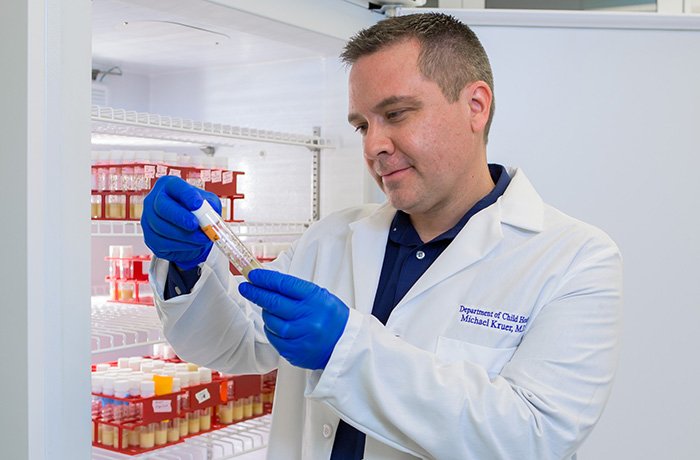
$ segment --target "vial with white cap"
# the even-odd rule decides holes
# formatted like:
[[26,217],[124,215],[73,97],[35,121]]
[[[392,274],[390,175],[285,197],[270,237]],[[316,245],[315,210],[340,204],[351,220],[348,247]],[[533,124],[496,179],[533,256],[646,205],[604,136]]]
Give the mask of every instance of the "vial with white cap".
[[263,268],[256,258],[251,254],[245,246],[225,223],[221,216],[211,207],[207,200],[203,200],[202,206],[196,210],[192,211],[197,218],[202,231],[208,236],[227,257],[237,270],[247,279],[250,271],[259,268]]
[[[152,423],[148,425],[139,427],[139,446],[142,448],[149,449],[155,447],[155,435],[156,423]],[[142,380],[140,387],[141,398],[149,398],[155,395],[155,383],[151,380]]]
[[[119,424],[130,415],[130,407],[129,403],[125,401],[115,400],[113,418],[114,422]],[[119,427],[113,427],[113,447],[117,449],[121,448],[125,448],[129,446],[128,430],[124,429],[121,430],[121,437]],[[130,384],[129,380],[121,379],[114,382],[114,397],[124,399],[129,397],[129,392]]]
[[[180,418],[176,418],[171,419],[168,423],[167,438],[168,442],[177,442],[180,437]],[[177,393],[181,391],[181,382],[178,377],[173,378],[172,387],[173,393]],[[181,397],[179,394],[176,401],[177,411],[179,414],[181,410]]]
[[112,366],[109,365],[111,364],[102,363],[96,365],[96,371],[102,372],[110,370]]

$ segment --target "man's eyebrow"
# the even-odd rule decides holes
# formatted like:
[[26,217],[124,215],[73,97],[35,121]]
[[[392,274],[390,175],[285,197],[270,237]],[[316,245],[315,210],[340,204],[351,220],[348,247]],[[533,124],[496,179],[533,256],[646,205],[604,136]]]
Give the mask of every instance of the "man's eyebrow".
[[[412,106],[420,108],[423,104],[416,98],[412,96],[391,96],[384,99],[374,106],[372,110],[374,112],[379,112],[387,107],[395,104],[406,103],[411,104]],[[353,125],[353,122],[360,121],[364,119],[360,114],[356,113],[350,113],[348,116],[348,122]]]

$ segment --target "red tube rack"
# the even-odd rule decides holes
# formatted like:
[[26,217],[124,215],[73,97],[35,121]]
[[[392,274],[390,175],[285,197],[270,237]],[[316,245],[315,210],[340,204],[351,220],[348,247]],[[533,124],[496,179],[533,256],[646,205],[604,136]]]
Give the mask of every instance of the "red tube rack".
[[[276,376],[276,370],[264,375],[228,375],[212,372],[212,382],[187,387],[177,392],[143,398],[139,397],[120,398],[93,392],[93,397],[99,398],[107,404],[112,404],[121,415],[116,420],[114,415],[103,417],[100,410],[93,413],[93,446],[129,455],[137,455],[181,442],[186,438],[209,432],[271,412]],[[201,426],[205,419],[209,425]],[[173,363],[181,360],[165,360]],[[196,433],[190,430],[196,425]],[[183,431],[182,423],[188,425]]]
[[[144,163],[126,163],[122,164],[98,164],[92,165],[92,174],[98,176],[100,170],[112,168],[143,168],[143,175],[131,174],[134,178],[141,180],[144,187],[140,190],[101,190],[93,189],[90,194],[94,197],[100,197],[99,202],[92,202],[92,220],[125,220],[130,221],[139,220],[141,216],[135,198],[145,196],[152,188],[157,178],[166,175],[172,175],[184,178],[197,177],[202,181],[205,190],[213,193],[221,198],[230,200],[230,213],[224,216],[224,220],[231,222],[244,222],[234,217],[234,200],[245,199],[245,195],[238,191],[238,176],[246,173],[239,171],[215,169],[206,169],[194,167]],[[108,203],[110,197],[124,197],[124,203],[123,216],[121,211],[117,213],[109,212]],[[118,206],[121,210],[121,202]]]
[[[139,285],[149,283],[148,272],[144,272],[144,263],[150,262],[152,256],[148,255],[137,255],[125,258],[113,257],[104,257],[111,265],[111,273],[120,273],[120,265],[125,262],[129,264],[129,272],[133,276],[124,278],[117,276],[106,276],[105,280],[110,286],[110,297],[109,301],[113,302],[144,305],[154,305],[152,296],[140,296]],[[133,296],[125,299],[121,294],[120,287],[121,282],[133,285]]]

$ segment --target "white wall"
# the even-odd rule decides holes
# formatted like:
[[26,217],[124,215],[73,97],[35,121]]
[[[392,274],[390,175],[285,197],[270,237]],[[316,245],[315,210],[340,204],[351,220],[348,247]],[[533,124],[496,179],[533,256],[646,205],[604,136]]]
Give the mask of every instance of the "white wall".
[[[149,105],[150,77],[147,75],[138,74],[123,70],[121,75],[107,75],[99,74],[93,85],[103,86],[108,89],[107,102],[107,106],[116,107],[127,110],[131,110],[141,112],[148,112],[150,109]],[[109,63],[104,63],[97,61],[92,61],[92,68],[106,71],[114,66]]]

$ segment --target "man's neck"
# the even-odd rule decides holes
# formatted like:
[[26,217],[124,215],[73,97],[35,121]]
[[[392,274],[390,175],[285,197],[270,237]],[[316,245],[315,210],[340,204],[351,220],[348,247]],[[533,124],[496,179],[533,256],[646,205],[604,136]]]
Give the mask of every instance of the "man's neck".
[[411,222],[423,242],[428,242],[455,226],[466,213],[478,202],[492,191],[495,185],[487,167],[486,174],[474,179],[471,183],[470,192],[438,209],[432,210],[427,213],[418,213],[410,215]]

